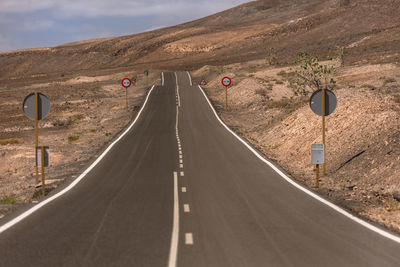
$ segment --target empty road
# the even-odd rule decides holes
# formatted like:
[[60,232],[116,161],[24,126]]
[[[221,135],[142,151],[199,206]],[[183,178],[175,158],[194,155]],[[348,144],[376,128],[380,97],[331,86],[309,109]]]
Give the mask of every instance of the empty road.
[[191,84],[188,72],[162,73],[162,85],[153,88],[137,121],[122,139],[116,143],[98,164],[92,168],[76,186],[17,223],[6,229],[4,218],[0,223],[3,227],[0,237],[0,266],[162,266],[166,267],[245,266],[400,266],[400,244],[363,226],[293,186],[246,147],[219,122],[200,88]]

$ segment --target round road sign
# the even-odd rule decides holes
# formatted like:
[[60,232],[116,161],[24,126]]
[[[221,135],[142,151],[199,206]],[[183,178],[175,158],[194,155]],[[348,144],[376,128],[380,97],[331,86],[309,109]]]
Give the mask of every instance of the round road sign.
[[221,82],[223,86],[227,87],[231,85],[231,79],[228,77],[223,77],[221,81]]
[[[33,120],[35,120],[35,93],[31,93],[24,99],[22,107],[24,112],[27,117]],[[39,93],[37,93],[38,97],[38,120],[40,120],[44,118],[49,114],[50,108],[50,102],[48,98],[43,94]]]
[[[310,107],[312,111],[316,114],[320,116],[322,116],[322,90],[320,89],[313,93],[310,99]],[[337,105],[337,99],[335,95],[331,90],[325,89],[325,116],[332,114],[335,109]]]
[[132,84],[131,80],[129,78],[125,78],[123,79],[122,79],[121,83],[123,87],[127,88],[131,86]]

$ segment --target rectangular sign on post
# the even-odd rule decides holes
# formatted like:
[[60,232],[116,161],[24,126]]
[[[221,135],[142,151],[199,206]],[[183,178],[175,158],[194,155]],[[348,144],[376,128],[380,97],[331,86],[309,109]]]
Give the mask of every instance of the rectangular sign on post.
[[[38,166],[40,167],[42,163],[41,160],[42,159],[41,152],[41,147],[39,146],[37,147],[36,148],[36,166]],[[49,165],[49,148],[48,146],[44,146],[44,167],[48,167]]]
[[312,144],[311,147],[312,160],[312,164],[323,164],[324,162],[324,145],[322,144]]

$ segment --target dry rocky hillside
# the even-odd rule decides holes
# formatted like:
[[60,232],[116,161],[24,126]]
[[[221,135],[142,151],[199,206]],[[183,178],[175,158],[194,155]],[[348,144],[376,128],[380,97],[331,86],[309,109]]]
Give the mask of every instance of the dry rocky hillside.
[[[52,165],[49,169],[49,178],[54,180],[54,187],[75,174],[88,163],[104,145],[132,119],[150,85],[158,82],[160,71],[190,70],[196,83],[203,78],[207,80],[206,91],[224,120],[236,131],[283,168],[295,179],[349,210],[368,219],[400,232],[400,136],[399,132],[400,114],[400,2],[396,0],[267,0],[251,2],[205,18],[173,27],[130,36],[85,41],[47,48],[0,53],[0,112],[0,140],[15,138],[17,143],[0,146],[0,199],[22,203],[31,201],[34,194],[32,161],[33,157],[33,123],[21,113],[21,102],[24,96],[36,89],[48,95],[54,103],[50,116],[41,123],[41,142],[51,146]],[[320,119],[308,107],[308,98],[297,94],[290,82],[297,67],[293,62],[299,51],[306,51],[336,66],[338,108],[327,119],[327,176],[321,178],[320,188],[314,188],[314,168],[310,161],[310,144],[320,142]],[[139,82],[130,92],[131,113],[125,112],[123,103],[124,95],[119,83],[121,77],[137,75]],[[224,92],[219,80],[226,75],[232,77],[233,85],[229,90],[229,110],[223,110]],[[334,58],[337,47],[344,47],[344,66],[340,66]],[[278,56],[273,65],[266,64],[265,55],[273,48]],[[0,213],[15,208],[14,204],[0,206]],[[144,69],[150,69],[151,76],[147,82],[142,74]],[[71,136],[80,136],[74,141]]]

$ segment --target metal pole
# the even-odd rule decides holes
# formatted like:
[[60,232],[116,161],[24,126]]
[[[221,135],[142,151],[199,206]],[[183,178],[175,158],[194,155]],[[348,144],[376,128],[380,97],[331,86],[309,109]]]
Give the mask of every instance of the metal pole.
[[[35,154],[36,152],[36,147],[38,147],[38,95],[35,91]],[[37,164],[34,165],[36,165],[35,170],[36,168],[36,184],[40,183],[39,182],[39,173]]]
[[45,160],[44,153],[44,146],[41,146],[41,164],[42,180],[42,193],[44,196],[45,192],[45,165],[44,158]]
[[227,111],[228,107],[228,93],[227,88],[229,87],[225,86],[226,90],[226,95],[225,93],[226,97],[225,101],[226,99],[225,104],[225,108]]
[[316,164],[316,186],[318,189],[319,185],[319,164]]
[[325,105],[325,90],[323,87],[322,92],[322,142],[324,146],[324,155],[323,172],[323,176],[327,175],[326,174],[326,156],[325,158],[326,152],[325,154],[326,149],[325,136],[325,112],[326,114]]
[[127,111],[129,111],[128,104],[128,95],[127,88],[125,88],[126,90],[126,105]]

